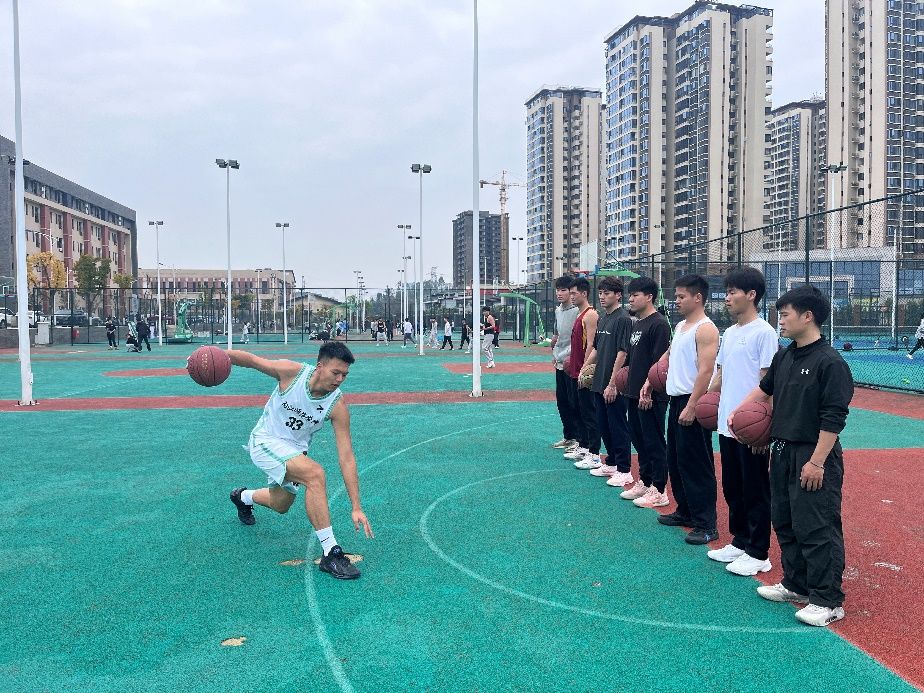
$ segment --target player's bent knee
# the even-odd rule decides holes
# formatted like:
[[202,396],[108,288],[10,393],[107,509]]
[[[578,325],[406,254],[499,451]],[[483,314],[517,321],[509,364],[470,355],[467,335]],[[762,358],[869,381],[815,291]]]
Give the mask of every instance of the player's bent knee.
[[307,457],[303,456],[289,461],[287,468],[286,478],[301,484],[308,488],[322,486],[325,484],[325,473],[321,465]]

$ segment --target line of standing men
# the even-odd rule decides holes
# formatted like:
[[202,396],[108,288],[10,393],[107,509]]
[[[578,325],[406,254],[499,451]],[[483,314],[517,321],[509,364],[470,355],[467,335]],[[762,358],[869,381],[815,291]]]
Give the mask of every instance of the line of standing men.
[[[709,284],[699,275],[686,275],[675,282],[675,306],[683,318],[672,335],[668,320],[654,307],[660,288],[651,277],[634,277],[627,286],[630,314],[621,307],[623,284],[611,276],[598,282],[599,316],[589,303],[590,285],[584,278],[561,277],[556,282],[556,331],[552,351],[556,374],[556,396],[564,437],[553,445],[578,467],[622,490],[621,497],[644,509],[668,506],[668,478],[678,507],[656,519],[663,525],[691,528],[684,538],[688,544],[701,545],[717,541],[717,487],[712,436],[695,418],[696,403],[708,391],[720,393],[718,419],[723,495],[728,506],[731,543],[706,553],[733,574],[750,577],[771,570],[769,555],[771,519],[781,544],[784,578],[778,585],[759,587],[758,594],[771,601],[807,604],[795,616],[808,625],[824,626],[843,617],[841,582],[844,560],[841,514],[842,454],[836,437],[844,427],[853,386],[850,371],[839,354],[822,340],[820,329],[831,308],[820,291],[808,285],[787,292],[777,302],[780,324],[792,345],[780,351],[777,333],[757,312],[767,286],[760,270],[743,266],[725,276],[726,306],[734,321],[720,341],[718,328],[704,312]],[[753,449],[736,439],[729,426],[734,411],[745,402],[769,400],[773,393],[787,392],[785,399],[777,396],[772,427],[773,466],[769,449]],[[652,391],[648,370],[661,359],[669,364],[665,393]],[[634,479],[631,469],[631,446],[638,452],[639,480]],[[626,365],[629,377],[620,389],[617,374]],[[825,467],[832,470],[829,481],[821,482]],[[817,367],[793,370],[793,362]],[[601,440],[607,451],[601,458]]]

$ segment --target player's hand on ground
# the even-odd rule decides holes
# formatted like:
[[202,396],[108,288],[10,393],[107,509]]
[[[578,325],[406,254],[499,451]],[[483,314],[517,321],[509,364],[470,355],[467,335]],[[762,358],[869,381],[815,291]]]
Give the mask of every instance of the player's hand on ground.
[[679,423],[684,426],[690,426],[696,420],[694,407],[686,406],[679,415],[678,420]]
[[361,525],[363,528],[367,538],[375,538],[370,524],[365,514],[362,510],[352,510],[352,519],[356,531],[359,531]]
[[818,490],[822,487],[824,471],[823,467],[817,466],[808,461],[801,470],[800,481],[802,488],[809,492]]

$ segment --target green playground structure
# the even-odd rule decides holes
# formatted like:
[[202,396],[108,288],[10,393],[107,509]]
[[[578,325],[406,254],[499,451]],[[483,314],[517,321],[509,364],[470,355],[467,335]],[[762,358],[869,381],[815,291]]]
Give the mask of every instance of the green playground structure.
[[537,338],[537,344],[540,346],[551,346],[551,340],[545,336],[545,327],[542,318],[539,304],[531,298],[522,294],[514,292],[498,294],[503,298],[509,298],[519,300],[523,300],[525,304],[524,319],[525,328],[523,331],[523,346],[529,346],[528,336],[530,323],[531,306],[535,307],[536,318],[538,326],[537,335],[542,335],[541,339]]

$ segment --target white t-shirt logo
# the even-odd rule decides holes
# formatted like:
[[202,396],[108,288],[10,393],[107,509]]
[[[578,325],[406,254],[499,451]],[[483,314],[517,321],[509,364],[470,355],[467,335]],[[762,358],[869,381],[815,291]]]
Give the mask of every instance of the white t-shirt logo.
[[810,371],[808,370],[810,369],[801,369],[801,374],[804,375],[808,375]]
[[640,341],[642,335],[642,331],[636,331],[631,334],[630,340],[630,344],[633,346],[637,346]]

